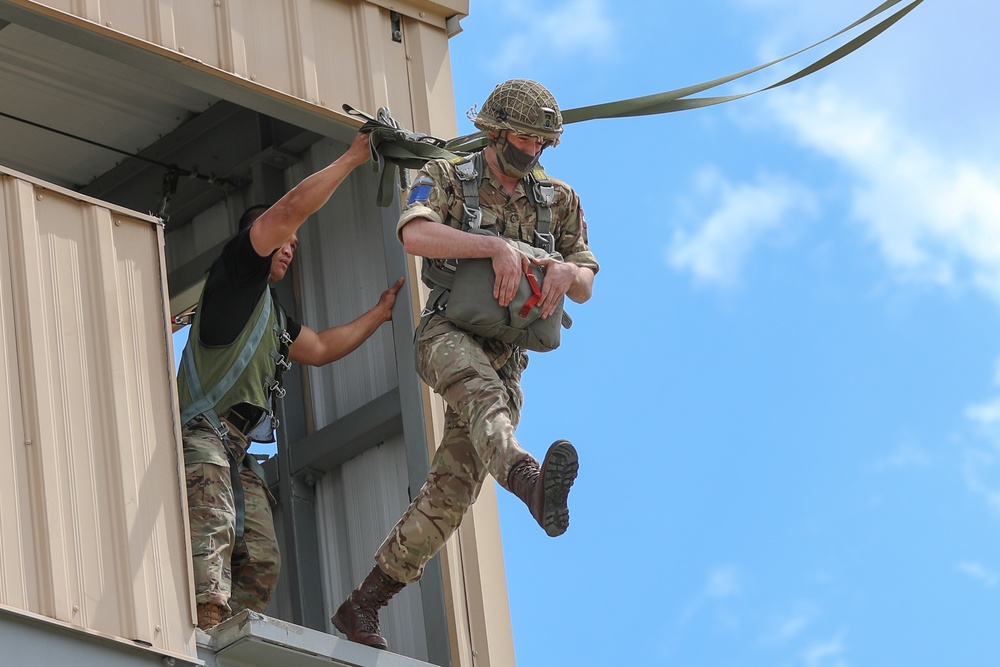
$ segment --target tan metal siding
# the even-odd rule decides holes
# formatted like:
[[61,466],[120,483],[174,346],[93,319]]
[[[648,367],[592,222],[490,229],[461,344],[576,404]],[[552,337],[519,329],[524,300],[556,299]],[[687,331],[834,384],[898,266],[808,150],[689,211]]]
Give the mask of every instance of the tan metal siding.
[[[445,124],[451,124],[451,83],[447,57],[446,18],[468,14],[468,1],[399,3],[355,0],[128,0],[48,0],[44,2],[13,1],[21,5],[74,23],[89,22],[93,30],[152,51],[176,52],[199,61],[190,65],[218,70],[218,76],[231,77],[338,112],[344,101],[371,111],[387,104],[401,123],[416,130],[428,131],[427,92],[435,93],[431,116],[442,110]],[[393,42],[390,11],[401,13],[403,43]],[[411,81],[417,81],[422,89],[411,99]]]
[[0,263],[4,267],[0,292],[0,364],[5,372],[0,398],[13,438],[0,452],[0,555],[0,604],[54,619],[81,629],[150,646],[161,652],[181,656],[195,656],[190,576],[170,347],[167,326],[161,227],[148,217],[104,205],[0,168]]

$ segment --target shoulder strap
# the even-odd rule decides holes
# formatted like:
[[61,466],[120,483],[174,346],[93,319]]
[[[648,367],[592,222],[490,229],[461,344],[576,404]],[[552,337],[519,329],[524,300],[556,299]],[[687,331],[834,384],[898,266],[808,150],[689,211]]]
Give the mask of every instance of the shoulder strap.
[[533,241],[533,245],[550,253],[554,252],[555,244],[554,237],[550,231],[551,221],[551,209],[555,196],[555,187],[542,168],[537,167],[525,176],[524,185],[527,196],[536,209],[537,218]]
[[479,190],[483,175],[484,163],[483,153],[481,151],[453,162],[456,174],[462,186],[463,200],[463,231],[481,228],[482,218],[479,196]]
[[203,415],[217,432],[224,436],[228,429],[220,420],[215,410],[215,406],[229,391],[248,366],[263,338],[270,315],[272,299],[266,291],[263,297],[264,303],[247,343],[236,360],[219,382],[206,393],[203,389],[194,360],[194,347],[199,341],[190,341],[182,355],[181,370],[185,375],[192,402],[182,413],[180,419],[182,426],[198,415]]

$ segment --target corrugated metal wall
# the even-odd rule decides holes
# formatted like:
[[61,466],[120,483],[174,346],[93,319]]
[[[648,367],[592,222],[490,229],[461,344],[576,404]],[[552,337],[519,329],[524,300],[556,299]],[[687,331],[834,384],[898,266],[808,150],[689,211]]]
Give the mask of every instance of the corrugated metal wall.
[[0,168],[0,415],[10,434],[0,446],[0,605],[45,616],[82,629],[126,640],[179,656],[195,656],[190,577],[170,348],[167,326],[161,227],[150,217],[108,207]]
[[[428,93],[440,86],[450,87],[450,68],[427,64],[440,61],[440,56],[447,54],[446,18],[468,15],[468,0],[412,0],[408,2],[339,0],[130,0],[10,0],[16,4],[48,11],[52,10],[89,22],[96,27],[144,41],[195,60],[199,67],[230,74],[318,106],[339,111],[343,101],[371,109],[388,104],[403,124],[413,128],[410,91],[393,83],[407,81],[411,59],[419,72],[417,78],[431,89],[418,95],[416,130],[429,131],[425,125],[435,114],[426,114]],[[392,12],[405,16],[408,46],[393,39]],[[450,99],[442,102],[452,116]]]
[[[318,514],[326,519],[319,522],[324,602],[329,616],[373,567],[373,555],[388,531],[408,505],[406,461],[402,438],[397,437],[369,450],[323,477],[316,487]],[[404,589],[381,614],[383,632],[390,643],[392,651],[424,660],[428,660],[418,584]]]
[[[376,186],[375,174],[367,167],[360,167],[311,221],[300,229],[298,267],[302,281],[300,308],[304,322],[315,328],[343,324],[361,315],[375,305],[383,290],[387,288],[385,255],[381,222],[373,201]],[[316,430],[320,429],[397,386],[397,372],[390,324],[382,327],[357,351],[327,367],[308,369]],[[292,182],[297,182],[333,161],[345,150],[342,144],[326,141],[313,146],[303,160],[291,172]]]

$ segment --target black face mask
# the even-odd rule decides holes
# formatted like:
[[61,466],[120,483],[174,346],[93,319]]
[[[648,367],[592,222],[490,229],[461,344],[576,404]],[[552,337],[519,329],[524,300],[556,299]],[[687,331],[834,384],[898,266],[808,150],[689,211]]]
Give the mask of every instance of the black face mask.
[[502,133],[498,139],[492,143],[493,148],[503,173],[512,178],[521,179],[537,165],[542,152],[537,155],[533,156],[519,149],[507,140],[506,133]]

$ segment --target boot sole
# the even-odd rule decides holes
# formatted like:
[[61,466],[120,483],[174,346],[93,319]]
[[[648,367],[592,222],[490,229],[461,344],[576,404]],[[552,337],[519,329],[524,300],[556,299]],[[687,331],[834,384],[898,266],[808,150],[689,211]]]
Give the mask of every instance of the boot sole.
[[561,440],[554,442],[545,459],[544,493],[545,507],[542,526],[548,536],[556,537],[565,533],[569,525],[569,511],[567,503],[569,492],[578,474],[579,466],[577,451],[569,441]]
[[339,611],[331,617],[331,621],[335,628],[344,635],[347,640],[377,649],[382,650],[388,650],[388,643],[375,641],[371,643],[350,639],[350,636],[345,623],[340,618],[340,612]]

